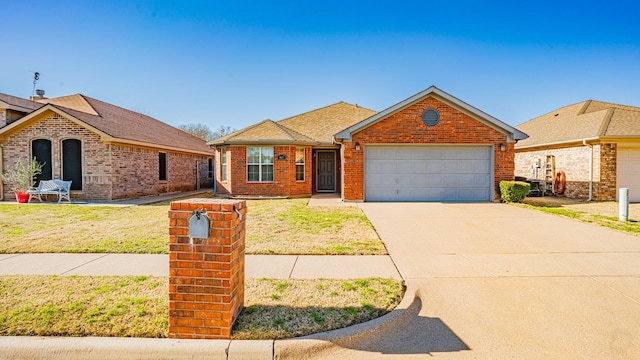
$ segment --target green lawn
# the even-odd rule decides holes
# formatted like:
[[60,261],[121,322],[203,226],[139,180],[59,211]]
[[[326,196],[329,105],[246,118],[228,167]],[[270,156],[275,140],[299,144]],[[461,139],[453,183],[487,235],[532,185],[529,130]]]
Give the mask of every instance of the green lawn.
[[[583,222],[595,224],[604,227],[634,235],[640,235],[640,222],[636,219],[632,218],[624,222],[619,220],[617,216],[612,216],[612,213],[616,213],[618,204],[613,204],[610,202],[589,202],[558,198],[526,198],[523,203],[511,205],[537,210],[554,215],[568,218]],[[614,206],[615,211],[611,211]],[[637,205],[633,204],[634,208]],[[637,210],[636,208],[631,210]]]
[[[79,253],[168,253],[168,217],[169,201],[140,206],[122,207],[45,204],[0,204],[0,253],[39,253],[56,252]],[[282,199],[278,200],[247,200],[248,210],[246,224],[246,253],[254,254],[387,254],[384,246],[368,221],[358,207],[333,208],[307,207],[308,199]]]
[[[128,276],[115,277],[35,276],[0,276],[0,336],[71,336],[166,337],[168,333],[168,277]],[[245,286],[245,309],[238,319],[232,332],[232,337],[238,339],[273,339],[306,335],[348,326],[367,321],[380,316],[395,308],[402,298],[404,290],[400,282],[392,279],[371,278],[354,280],[297,280],[247,279]]]

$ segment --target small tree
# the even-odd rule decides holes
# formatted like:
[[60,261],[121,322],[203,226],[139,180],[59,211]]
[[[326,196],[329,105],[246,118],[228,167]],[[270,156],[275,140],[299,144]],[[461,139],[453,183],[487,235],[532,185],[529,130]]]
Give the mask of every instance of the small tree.
[[218,138],[229,134],[235,131],[236,131],[236,129],[229,126],[220,126],[217,130],[213,131],[213,135],[212,139]]
[[186,124],[178,126],[178,128],[194,136],[206,141],[212,140],[215,136],[214,132],[206,125],[199,123],[195,124]]
[[44,163],[39,163],[34,156],[33,160],[24,159],[20,159],[4,173],[0,174],[0,178],[3,182],[7,183],[12,190],[18,192],[26,192],[32,185],[35,176],[41,174]]
[[178,128],[194,136],[204,140],[209,141],[226,135],[237,130],[228,126],[221,126],[216,130],[211,130],[207,125],[199,123],[193,123],[189,124],[178,125]]

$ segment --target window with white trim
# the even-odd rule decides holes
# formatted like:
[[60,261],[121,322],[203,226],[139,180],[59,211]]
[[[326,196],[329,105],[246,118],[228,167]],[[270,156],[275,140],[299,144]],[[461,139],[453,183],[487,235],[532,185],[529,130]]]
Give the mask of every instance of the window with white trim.
[[247,147],[247,182],[272,182],[274,178],[274,147]]
[[221,174],[220,181],[224,181],[223,182],[227,181],[227,151],[226,147],[222,147],[221,150],[220,154],[221,166]]
[[296,181],[304,181],[305,179],[305,148],[299,147],[297,148],[296,149]]

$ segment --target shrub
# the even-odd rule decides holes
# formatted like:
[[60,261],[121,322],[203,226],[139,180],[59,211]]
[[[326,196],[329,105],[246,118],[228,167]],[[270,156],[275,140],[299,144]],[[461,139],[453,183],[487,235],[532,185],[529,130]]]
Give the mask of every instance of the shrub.
[[35,176],[41,174],[44,163],[37,162],[35,156],[33,160],[27,159],[20,159],[4,173],[0,173],[0,180],[6,182],[13,191],[26,192],[31,186]]
[[504,202],[520,202],[528,195],[530,188],[530,184],[525,182],[517,181],[502,181],[499,183],[500,193],[501,197]]

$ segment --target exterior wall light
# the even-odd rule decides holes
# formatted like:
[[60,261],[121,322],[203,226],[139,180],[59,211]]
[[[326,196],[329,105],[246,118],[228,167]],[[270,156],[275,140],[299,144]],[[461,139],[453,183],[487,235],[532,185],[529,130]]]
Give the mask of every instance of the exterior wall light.
[[501,151],[505,151],[506,149],[506,145],[503,143],[500,144],[500,149]]
[[355,145],[355,149],[356,151],[360,151],[361,147],[359,142],[356,142]]

